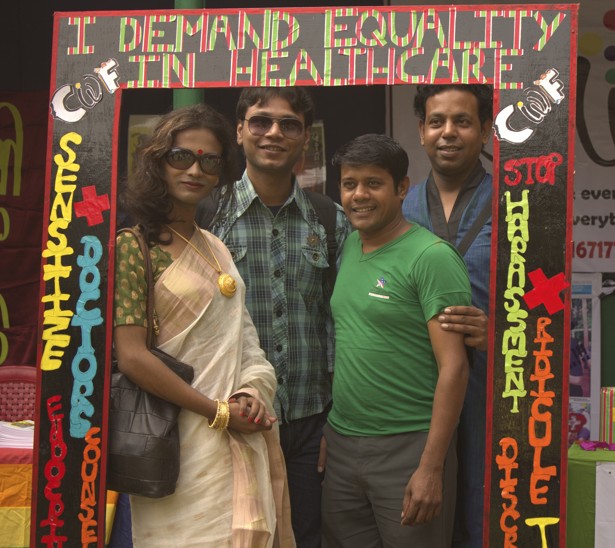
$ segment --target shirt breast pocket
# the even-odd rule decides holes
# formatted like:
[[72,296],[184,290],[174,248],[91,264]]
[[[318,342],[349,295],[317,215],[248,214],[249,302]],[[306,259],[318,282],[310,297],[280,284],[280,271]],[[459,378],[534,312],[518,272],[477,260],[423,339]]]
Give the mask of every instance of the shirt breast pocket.
[[318,269],[326,269],[329,265],[327,256],[322,249],[306,246],[302,246],[302,251],[303,257],[310,267]]
[[329,265],[327,256],[321,248],[303,245],[302,248],[302,260],[300,266],[300,271],[295,274],[294,278],[298,283],[305,302],[315,304],[322,304],[322,300],[323,282]]
[[243,244],[236,244],[232,243],[225,244],[230,253],[232,259],[239,273],[245,284],[247,289],[249,289],[250,281],[249,265],[247,255],[247,245]]
[[235,264],[237,264],[242,261],[246,257],[247,249],[247,245],[235,244],[227,244],[227,247]]

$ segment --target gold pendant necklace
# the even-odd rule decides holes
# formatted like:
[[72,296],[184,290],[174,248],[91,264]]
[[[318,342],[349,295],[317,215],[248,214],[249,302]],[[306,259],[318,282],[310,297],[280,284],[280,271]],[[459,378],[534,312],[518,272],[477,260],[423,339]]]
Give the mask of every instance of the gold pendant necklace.
[[222,295],[229,298],[235,294],[236,290],[236,282],[230,274],[224,273],[222,271],[221,266],[209,243],[197,225],[195,224],[195,229],[201,236],[215,262],[215,264],[210,261],[208,257],[186,238],[181,234],[170,226],[166,225],[168,229],[184,241],[198,253],[219,275],[217,281],[218,287]]

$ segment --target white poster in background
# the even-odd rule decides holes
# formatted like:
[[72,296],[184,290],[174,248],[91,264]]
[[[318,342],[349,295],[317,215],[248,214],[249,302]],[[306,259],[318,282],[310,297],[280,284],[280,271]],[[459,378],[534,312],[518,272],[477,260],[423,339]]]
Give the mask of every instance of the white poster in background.
[[580,4],[577,77],[578,83],[577,114],[576,118],[577,134],[575,145],[575,176],[573,272],[615,272],[615,3],[611,0],[583,0]]
[[294,168],[294,172],[299,183],[302,188],[323,194],[326,194],[326,170],[325,137],[324,122],[320,120],[315,121],[310,129],[310,139],[307,150],[304,151],[302,157]]
[[612,511],[615,506],[615,462],[598,462],[596,465],[596,475],[595,479],[596,483],[595,524],[595,537],[594,548],[613,548],[615,541],[615,512]]
[[600,387],[600,310],[601,274],[573,273],[572,281],[569,392],[569,422],[568,441],[569,445],[578,440],[598,440],[600,413],[599,405]]
[[[573,219],[573,272],[615,272],[615,0],[581,0],[579,14],[578,67],[578,97],[577,128],[575,144],[575,195]],[[394,86],[391,91],[391,111],[389,132],[407,149],[411,159],[410,174],[411,184],[419,183],[426,178],[430,168],[427,158],[423,151],[418,138],[418,123],[413,111],[414,86]],[[492,150],[491,141],[486,148],[487,156],[481,160],[487,170],[492,171],[489,158]],[[500,0],[486,2],[461,0],[457,4],[499,4],[510,3]],[[391,0],[391,4],[395,6],[417,4],[407,0]],[[442,4],[436,0],[423,0],[420,5]]]

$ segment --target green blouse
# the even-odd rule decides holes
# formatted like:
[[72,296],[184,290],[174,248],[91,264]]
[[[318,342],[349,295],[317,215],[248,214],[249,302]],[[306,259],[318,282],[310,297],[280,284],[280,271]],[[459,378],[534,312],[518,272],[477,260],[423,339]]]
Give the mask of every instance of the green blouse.
[[[147,316],[146,312],[147,300],[147,284],[144,268],[144,258],[139,246],[138,240],[129,232],[121,232],[116,239],[114,308],[115,312],[114,321],[114,326],[125,325],[135,325],[147,327]],[[162,274],[173,261],[171,255],[157,245],[149,249],[153,273],[154,281],[158,280]]]

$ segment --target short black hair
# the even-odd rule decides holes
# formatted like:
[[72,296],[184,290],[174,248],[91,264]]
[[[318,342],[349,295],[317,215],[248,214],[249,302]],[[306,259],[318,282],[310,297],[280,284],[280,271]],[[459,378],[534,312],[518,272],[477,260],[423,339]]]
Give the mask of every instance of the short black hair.
[[421,85],[417,86],[416,94],[414,100],[414,110],[415,114],[420,120],[425,121],[426,113],[426,103],[429,98],[433,96],[448,90],[457,90],[471,93],[477,98],[478,104],[478,112],[481,125],[488,121],[493,119],[493,89],[491,85],[483,84],[446,84],[444,85]]
[[306,128],[311,127],[314,117],[314,105],[313,100],[309,92],[304,87],[256,87],[247,87],[242,90],[236,106],[236,117],[238,122],[243,121],[248,109],[257,104],[265,104],[271,99],[275,97],[279,97],[286,100],[289,104],[294,112],[304,116],[304,123]]
[[341,146],[334,155],[332,159],[332,165],[337,168],[338,179],[341,179],[341,168],[345,165],[357,166],[374,165],[386,170],[391,174],[396,190],[401,181],[407,176],[409,161],[408,155],[401,145],[394,139],[386,135],[380,134],[365,134],[355,138]]

